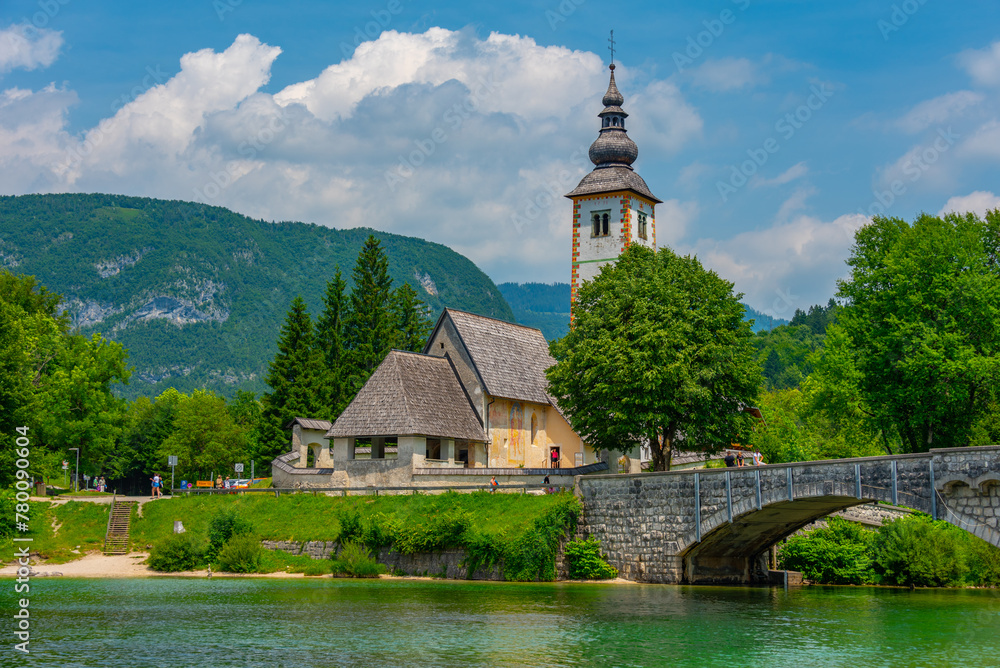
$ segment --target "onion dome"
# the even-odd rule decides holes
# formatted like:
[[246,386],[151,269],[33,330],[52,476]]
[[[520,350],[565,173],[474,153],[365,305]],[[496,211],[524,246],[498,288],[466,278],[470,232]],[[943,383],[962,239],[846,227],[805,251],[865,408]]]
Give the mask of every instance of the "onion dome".
[[598,116],[602,119],[598,138],[590,147],[589,156],[595,167],[593,171],[585,176],[574,190],[566,195],[571,198],[577,196],[624,190],[634,191],[656,203],[661,203],[650,191],[643,179],[633,170],[632,165],[638,157],[638,147],[628,136],[625,126],[625,119],[629,116],[622,108],[624,98],[617,87],[614,76],[615,64],[610,64],[610,81],[607,91],[602,99],[605,108]]
[[589,156],[597,168],[621,166],[631,169],[631,164],[638,158],[638,147],[626,134],[625,119],[629,116],[621,107],[625,99],[617,88],[614,76],[615,65],[612,63],[609,87],[602,100],[606,108],[598,115],[602,120],[599,136],[589,149]]

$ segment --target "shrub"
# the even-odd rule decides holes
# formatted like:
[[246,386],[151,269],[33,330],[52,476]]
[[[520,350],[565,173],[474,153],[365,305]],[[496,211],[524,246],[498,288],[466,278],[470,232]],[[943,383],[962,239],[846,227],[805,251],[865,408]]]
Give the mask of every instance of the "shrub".
[[606,562],[600,552],[600,541],[592,536],[586,539],[571,541],[565,546],[565,555],[567,559],[569,568],[569,575],[571,579],[591,579],[598,580],[617,578],[618,570]]
[[319,576],[327,574],[331,572],[331,564],[329,560],[313,560],[313,562],[308,564],[302,569],[305,576]]
[[384,566],[376,562],[372,556],[371,551],[360,544],[352,541],[342,542],[341,552],[334,557],[331,567],[332,573],[362,578],[373,578],[386,571]]
[[217,512],[211,519],[208,531],[209,544],[206,554],[208,560],[213,561],[218,557],[226,544],[233,536],[245,535],[253,533],[253,527],[249,521],[243,518],[233,508],[226,508]]
[[810,580],[827,584],[860,584],[872,581],[872,549],[874,533],[840,517],[829,517],[827,528],[816,529],[804,535],[792,536],[782,548],[780,561],[783,568],[800,571]]
[[192,570],[198,567],[202,562],[203,557],[201,547],[191,535],[186,533],[172,534],[154,544],[147,562],[153,570],[161,572],[178,572]]
[[251,533],[244,533],[231,536],[219,553],[217,559],[220,569],[227,572],[240,573],[255,573],[261,571],[262,548],[259,537]]
[[966,567],[965,551],[956,536],[944,522],[933,522],[930,517],[922,514],[914,514],[886,524],[879,530],[875,543],[875,554],[874,567],[880,581],[886,584],[913,586],[946,586],[960,584]]

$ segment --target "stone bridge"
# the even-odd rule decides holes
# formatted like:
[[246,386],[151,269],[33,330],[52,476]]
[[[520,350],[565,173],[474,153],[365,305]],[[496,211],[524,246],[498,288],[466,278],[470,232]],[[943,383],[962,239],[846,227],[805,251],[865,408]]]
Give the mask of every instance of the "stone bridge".
[[950,522],[1000,547],[1000,446],[932,450],[928,453],[735,468],[617,475],[580,476],[576,480],[576,491],[584,503],[581,532],[599,538],[611,564],[628,580],[665,583],[741,583],[767,581],[766,554],[772,545],[804,526],[835,511],[875,501],[908,507]]

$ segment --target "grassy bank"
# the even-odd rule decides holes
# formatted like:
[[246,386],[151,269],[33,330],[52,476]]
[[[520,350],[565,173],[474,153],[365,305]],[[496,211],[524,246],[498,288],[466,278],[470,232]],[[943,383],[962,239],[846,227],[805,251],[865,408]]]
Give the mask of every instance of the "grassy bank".
[[470,569],[501,564],[508,580],[554,580],[557,541],[576,525],[580,504],[571,494],[541,495],[493,494],[478,492],[469,494],[332,497],[307,495],[265,496],[192,496],[144,505],[143,516],[133,518],[132,540],[135,547],[154,545],[171,535],[175,519],[183,522],[187,532],[206,539],[211,519],[219,512],[230,508],[252,524],[255,535],[268,540],[355,542],[374,550],[387,546],[404,553],[432,552],[455,547],[467,551]]

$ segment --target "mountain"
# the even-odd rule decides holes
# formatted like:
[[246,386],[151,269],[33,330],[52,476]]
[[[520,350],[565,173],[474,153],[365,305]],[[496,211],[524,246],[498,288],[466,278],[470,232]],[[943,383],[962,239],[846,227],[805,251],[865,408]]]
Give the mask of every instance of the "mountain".
[[507,282],[497,286],[510,306],[518,323],[540,329],[548,341],[560,338],[568,332],[570,316],[569,310],[570,298],[570,285],[563,283],[546,284],[542,283],[527,283],[521,284]]
[[154,395],[171,386],[186,392],[203,386],[229,396],[238,388],[262,392],[267,365],[274,355],[278,333],[293,297],[301,294],[315,317],[321,311],[325,286],[338,264],[348,284],[358,252],[370,233],[381,239],[395,286],[408,281],[429,306],[432,319],[446,306],[512,321],[515,316],[494,283],[467,258],[440,244],[363,228],[342,230],[295,222],[272,223],[251,219],[224,208],[182,202],[99,194],[0,196],[0,268],[35,276],[49,289],[62,295],[73,323],[84,333],[100,332],[128,347],[135,372],[123,396]]
[[[544,284],[540,283],[499,283],[498,288],[510,306],[518,323],[540,329],[548,340],[559,339],[568,332],[569,322],[570,285],[563,283]],[[787,320],[770,317],[744,304],[746,320],[754,319],[753,332],[765,331],[784,324],[788,324]]]

